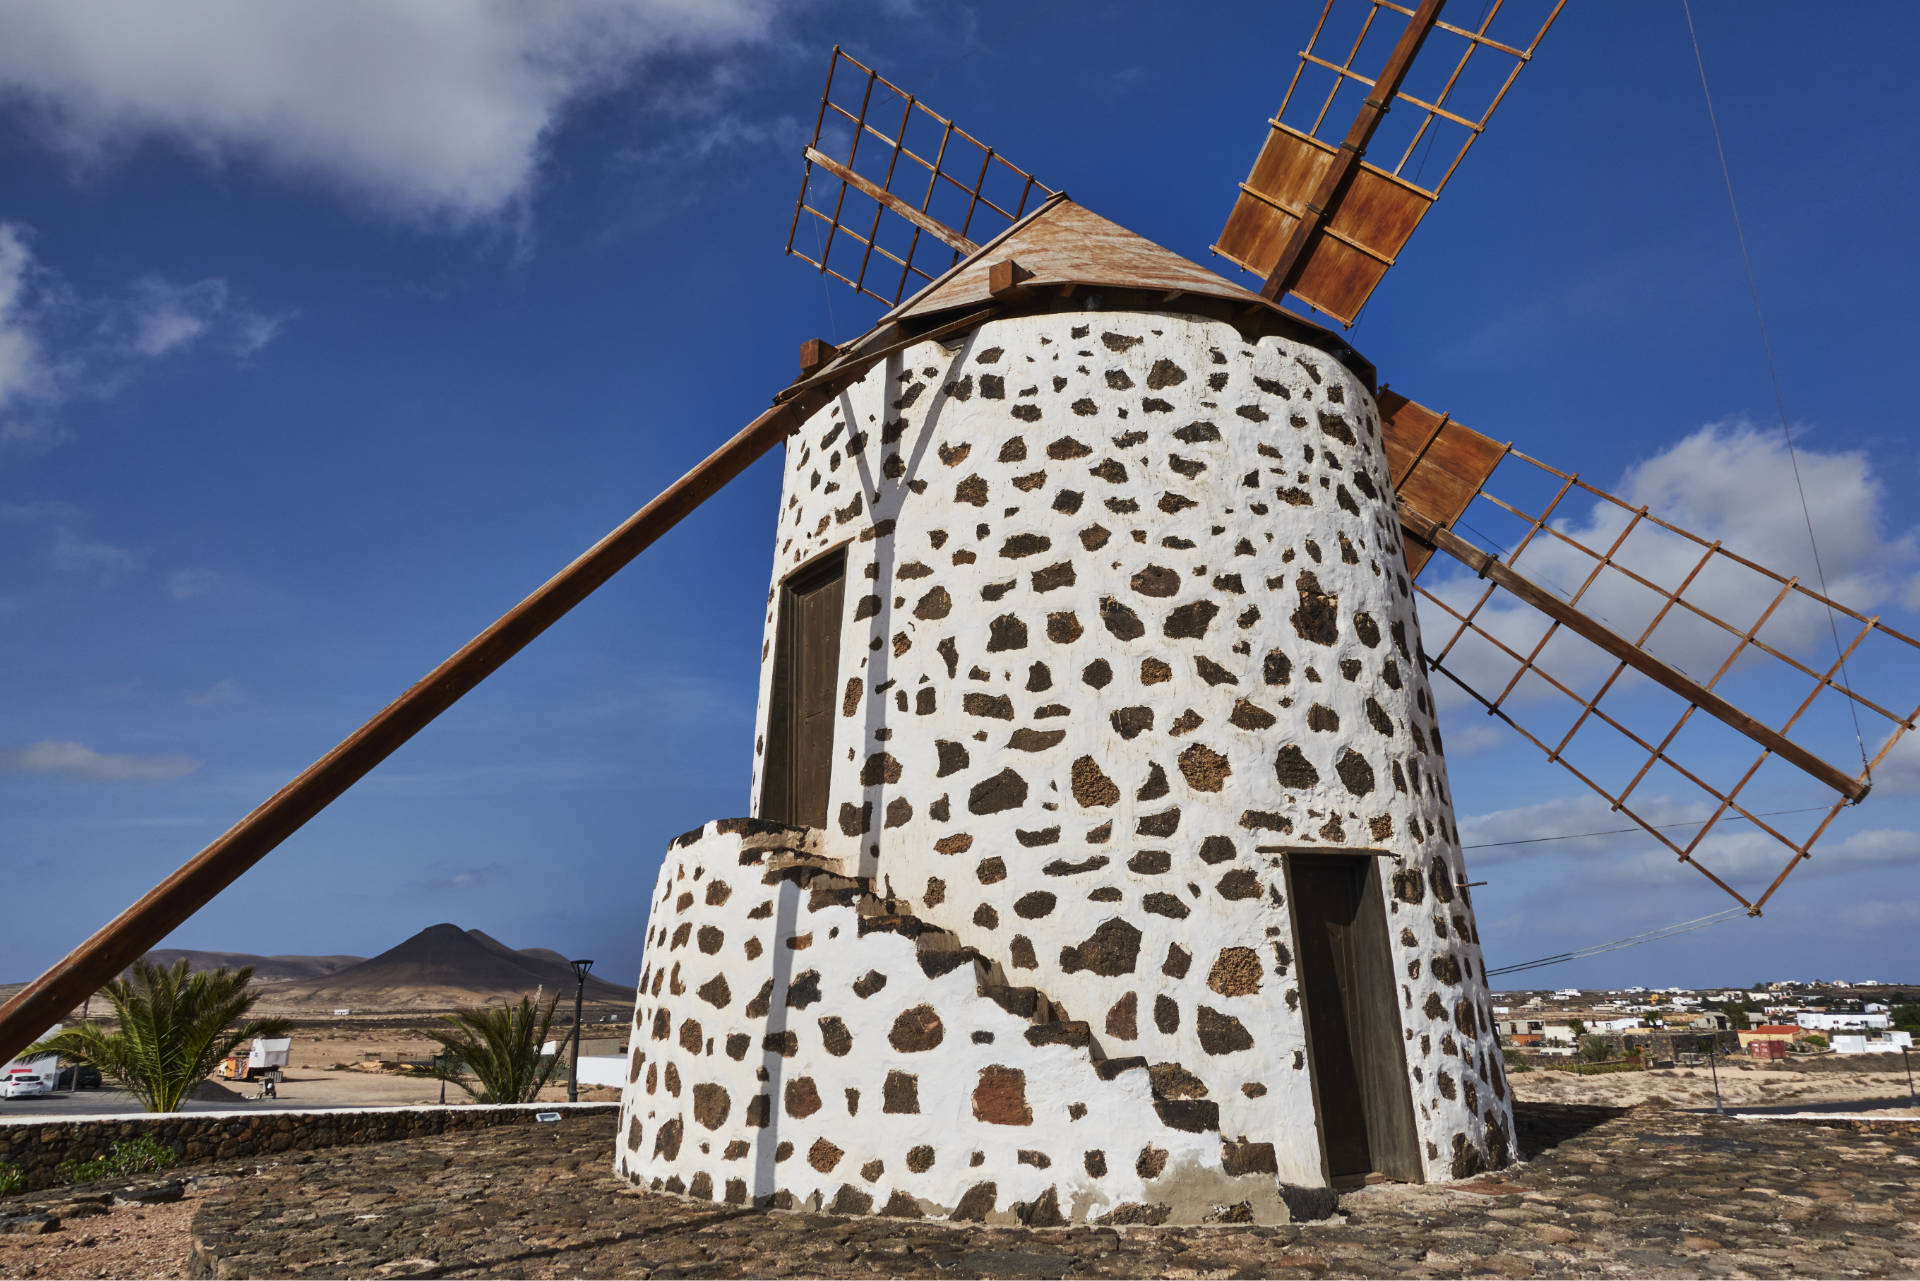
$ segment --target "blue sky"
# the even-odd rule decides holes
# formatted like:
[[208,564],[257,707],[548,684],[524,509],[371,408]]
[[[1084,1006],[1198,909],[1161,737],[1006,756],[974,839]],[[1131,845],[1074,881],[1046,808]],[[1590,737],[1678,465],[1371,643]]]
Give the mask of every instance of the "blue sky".
[[[781,254],[828,50],[835,40],[1080,202],[1202,262],[1251,163],[1314,7],[1015,4],[681,2],[233,7],[197,1],[158,8],[100,3],[11,7],[0,21],[0,865],[7,870],[0,978],[36,974],[735,430],[793,376],[799,340],[855,336],[878,309]],[[1799,571],[1806,530],[1781,468],[1780,427],[1680,5],[1572,3],[1352,334],[1387,383],[1596,483],[1668,502],[1686,522]],[[767,459],[178,931],[172,945],[263,952],[375,952],[440,919],[598,959],[611,978],[633,976],[658,852],[675,833],[746,809],[757,657],[779,471]],[[1914,347],[1917,116],[1903,85],[1920,15],[1889,4],[1814,23],[1803,6],[1699,0],[1696,19],[1828,573],[1859,606],[1916,632],[1915,429],[1903,375]],[[1919,978],[1920,766],[1901,757],[1760,918],[1538,974],[1552,983],[1746,983],[1769,975]],[[1489,964],[1516,962],[1718,910],[1731,901],[1637,837],[1612,835],[1469,851]],[[1450,725],[1452,783],[1470,846],[1626,826],[1526,746],[1467,711]],[[1675,792],[1665,813],[1688,818],[1705,808]]]

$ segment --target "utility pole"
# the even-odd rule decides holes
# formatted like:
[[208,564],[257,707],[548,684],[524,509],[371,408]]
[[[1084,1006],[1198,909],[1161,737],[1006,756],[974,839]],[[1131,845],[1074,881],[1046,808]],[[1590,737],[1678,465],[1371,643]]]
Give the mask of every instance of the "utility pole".
[[568,1092],[568,1102],[578,1102],[578,1065],[582,1012],[585,980],[594,962],[590,959],[570,961],[577,978],[575,1011],[572,1038],[572,1051],[569,1071]]

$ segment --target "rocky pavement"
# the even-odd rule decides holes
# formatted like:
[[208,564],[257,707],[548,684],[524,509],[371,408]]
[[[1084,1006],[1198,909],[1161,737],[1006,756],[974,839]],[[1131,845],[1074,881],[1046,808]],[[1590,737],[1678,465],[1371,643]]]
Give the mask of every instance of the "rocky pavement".
[[748,1210],[635,1191],[611,1178],[612,1126],[601,1116],[301,1155],[201,1196],[192,1231],[192,1276],[1074,1277],[1395,1276],[1596,1277],[1893,1277],[1920,1274],[1920,1126],[1742,1120],[1642,1107],[1627,1112],[1535,1104],[1521,1106],[1522,1165],[1447,1188],[1381,1184],[1343,1196],[1335,1219],[1278,1227],[1024,1229]]

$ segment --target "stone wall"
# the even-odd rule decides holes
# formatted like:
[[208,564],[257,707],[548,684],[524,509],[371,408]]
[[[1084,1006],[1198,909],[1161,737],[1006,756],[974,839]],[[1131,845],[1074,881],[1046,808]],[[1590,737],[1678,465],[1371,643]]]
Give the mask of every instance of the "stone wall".
[[57,1167],[65,1160],[88,1160],[105,1154],[115,1143],[150,1136],[188,1162],[389,1141],[503,1125],[530,1123],[537,1112],[558,1111],[569,1115],[617,1110],[613,1103],[509,1105],[283,1111],[227,1111],[26,1120],[15,1117],[0,1120],[0,1159],[24,1171],[28,1191],[62,1183]]

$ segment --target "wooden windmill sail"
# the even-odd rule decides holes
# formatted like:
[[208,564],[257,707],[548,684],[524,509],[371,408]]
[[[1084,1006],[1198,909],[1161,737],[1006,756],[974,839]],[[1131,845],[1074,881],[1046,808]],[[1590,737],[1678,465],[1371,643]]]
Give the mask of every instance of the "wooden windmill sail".
[[[1373,375],[1350,345],[1278,305],[1291,296],[1345,323],[1356,317],[1541,40],[1559,5],[1530,33],[1504,33],[1499,0],[1473,29],[1439,21],[1439,0],[1408,6],[1372,0],[1348,51],[1330,51],[1336,0],[1329,0],[1253,172],[1241,187],[1218,250],[1264,278],[1258,291],[1237,287],[1131,236],[1112,235],[1104,261],[1125,261],[1125,281],[1090,279],[1061,248],[1100,233],[1096,218],[836,49],[788,239],[788,250],[894,309],[858,340],[837,346],[815,340],[803,346],[801,376],[735,437],[0,1008],[0,1056],[10,1056],[168,933],[761,455],[781,443],[803,418],[881,362],[911,346],[1076,290],[1129,288],[1203,314],[1252,317]],[[1739,814],[1789,847],[1788,872],[1844,806],[1865,796],[1872,769],[1914,723],[1910,684],[1850,678],[1847,663],[1878,680],[1891,668],[1865,662],[1875,647],[1920,654],[1914,640],[1737,555],[1392,392],[1379,398],[1413,587],[1429,610],[1430,664],[1698,866],[1708,825],[1682,843],[1634,806],[1653,780],[1672,773],[1710,799],[1716,818]],[[1804,836],[1780,830],[1750,799],[1775,764],[1785,762],[1833,794],[1832,810]],[[1856,774],[1809,750],[1798,734],[1828,701],[1859,711],[1871,726],[1868,768]],[[1770,639],[1767,627],[1805,604],[1850,624],[1839,662],[1815,662]],[[1746,714],[1716,692],[1756,667],[1812,684],[1804,700],[1779,712]],[[1709,779],[1682,754],[1705,721],[1754,743],[1759,760],[1727,779]],[[1578,763],[1581,736],[1604,728],[1642,750],[1647,764],[1626,780],[1604,781]],[[1686,619],[1727,638],[1727,650],[1703,667],[1662,657],[1662,630]],[[1475,505],[1503,510],[1522,524],[1511,550],[1493,557],[1454,531]],[[1666,724],[1650,727],[1614,711],[1613,700],[1649,681],[1681,702]],[[1622,508],[1604,546],[1585,541],[1559,516],[1569,496]],[[1627,621],[1605,619],[1585,606],[1622,578],[1655,604]],[[1760,608],[1738,618],[1716,604],[1735,570],[1770,584]],[[1637,550],[1647,540],[1695,547],[1694,561],[1674,579],[1655,574]],[[1423,89],[1421,50],[1433,33],[1464,46],[1455,70]],[[1429,567],[1437,551],[1484,578],[1483,596],[1460,601]],[[1570,636],[1597,648],[1615,665],[1597,680],[1561,675]],[[1529,571],[1548,545],[1591,563],[1592,571],[1546,585]],[[1493,479],[1512,471],[1559,485],[1537,503],[1497,497]],[[1543,728],[1530,719],[1542,686],[1577,705],[1572,728]],[[1336,92],[1303,124],[1288,111],[1315,74],[1332,74]],[[1454,97],[1489,62],[1504,69],[1489,100],[1463,110]],[[1367,157],[1387,119],[1416,122],[1384,164]],[[1517,640],[1497,610],[1514,602],[1538,616],[1541,634]],[[1361,95],[1351,128],[1337,139],[1341,87]],[[1421,166],[1442,151],[1438,180],[1424,187]],[[1384,33],[1394,47],[1375,68],[1366,61]],[[1778,885],[1737,898],[1757,911]],[[1490,679],[1489,654],[1511,669]]]
[[[1756,914],[1847,806],[1865,799],[1876,768],[1920,715],[1911,700],[1919,642],[1789,576],[1762,565],[1394,391],[1379,398],[1406,540],[1406,560],[1428,624],[1428,665]],[[1250,175],[1241,185],[1215,250],[1263,278],[1263,297],[1291,297],[1351,325],[1564,7],[1555,0],[1531,27],[1499,39],[1503,4],[1489,4],[1473,28],[1440,20],[1441,0],[1410,7],[1388,0],[1327,0]],[[1737,891],[1702,858],[1704,841],[1724,818],[1742,818],[1786,849],[1786,863],[1757,896]],[[1784,763],[1817,785],[1829,801],[1795,831],[1763,812],[1754,797],[1767,795]],[[1702,797],[1711,813],[1681,840],[1641,803],[1664,788]],[[1859,769],[1828,760],[1807,741],[1824,711],[1855,726]],[[1820,659],[1775,637],[1811,614],[1825,615],[1833,650]],[[1463,595],[1436,590],[1429,567],[1437,551],[1470,568],[1485,584]],[[1474,512],[1505,518],[1511,545],[1489,552],[1455,531]],[[1746,711],[1721,694],[1722,681],[1739,669],[1747,684],[1797,692]],[[1673,696],[1653,717],[1616,714],[1639,676]],[[1703,718],[1749,739],[1748,756],[1700,740]],[[1368,154],[1392,107],[1399,107],[1403,144]],[[1335,101],[1362,88],[1365,97],[1337,146]],[[1571,528],[1575,505],[1595,511],[1600,540]],[[1431,187],[1417,177],[1440,135],[1448,134]],[[1530,625],[1489,626],[1514,605],[1536,614]],[[1471,108],[1455,99],[1476,69],[1485,89]],[[1426,98],[1406,87],[1417,66],[1438,89]],[[1365,66],[1361,50],[1393,40],[1377,71]],[[1556,592],[1524,571],[1551,564]],[[1314,75],[1328,86],[1323,99],[1310,90]]]

